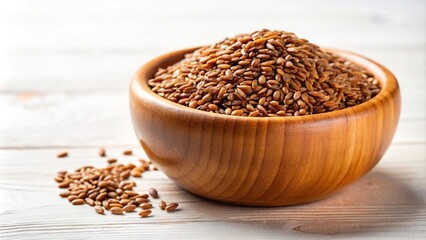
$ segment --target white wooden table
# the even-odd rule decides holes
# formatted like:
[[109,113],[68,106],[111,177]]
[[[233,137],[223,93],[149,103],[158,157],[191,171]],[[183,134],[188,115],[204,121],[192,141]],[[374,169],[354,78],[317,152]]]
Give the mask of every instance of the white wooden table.
[[[426,238],[426,69],[426,1],[416,1],[341,1],[224,1],[95,1],[18,0],[0,1],[0,239],[170,239],[222,239],[347,238]],[[178,188],[160,172],[149,172],[139,180],[137,190],[144,191],[153,185],[159,190],[162,198],[179,202],[182,210],[172,214],[156,210],[151,218],[141,219],[136,215],[116,216],[100,216],[87,206],[73,206],[59,196],[53,177],[58,170],[72,170],[83,165],[103,166],[105,161],[97,157],[97,148],[106,147],[110,156],[117,156],[124,162],[137,160],[136,156],[120,157],[120,151],[129,148],[134,149],[137,156],[144,156],[133,133],[129,117],[127,92],[129,80],[139,66],[154,56],[176,49],[211,43],[240,32],[250,32],[263,27],[291,31],[318,44],[358,52],[382,63],[394,72],[400,82],[403,102],[399,128],[390,149],[373,171],[351,186],[323,201],[298,206],[271,208],[253,208],[224,205],[198,198]],[[67,149],[71,156],[60,160],[55,157],[56,153]]]

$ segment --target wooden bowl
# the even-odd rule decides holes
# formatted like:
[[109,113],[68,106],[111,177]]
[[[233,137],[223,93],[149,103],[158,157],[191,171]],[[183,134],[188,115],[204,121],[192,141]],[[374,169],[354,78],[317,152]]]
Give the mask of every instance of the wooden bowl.
[[189,108],[167,100],[155,94],[146,83],[160,67],[165,67],[182,59],[185,54],[196,49],[192,48],[169,53],[153,59],[140,68],[132,80],[130,90],[130,105],[132,121],[138,140],[148,156],[156,166],[181,187],[194,194],[207,198],[234,204],[262,206],[276,206],[298,204],[317,200],[326,197],[363,176],[376,165],[390,145],[398,123],[400,112],[400,93],[397,81],[390,71],[378,63],[356,54],[335,50],[327,50],[369,69],[382,84],[382,91],[371,100],[354,107],[321,114],[292,117],[246,117],[217,114]]

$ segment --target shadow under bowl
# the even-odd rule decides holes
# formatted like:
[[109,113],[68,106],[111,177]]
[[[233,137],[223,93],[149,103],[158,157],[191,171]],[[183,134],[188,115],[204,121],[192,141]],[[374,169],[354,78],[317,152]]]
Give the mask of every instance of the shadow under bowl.
[[177,184],[191,193],[210,199],[234,204],[260,206],[278,206],[298,204],[313,201],[324,198],[362,177],[376,165],[390,145],[398,123],[400,112],[400,93],[397,81],[390,71],[378,63],[356,54],[338,50],[326,49],[369,70],[381,82],[382,88],[380,93],[368,101],[356,106],[336,111],[312,115],[292,117],[248,117],[232,116],[207,112],[180,105],[163,98],[152,92],[147,84],[159,67],[166,67],[182,59],[184,55],[197,49],[193,48],[172,52],[153,59],[141,67],[132,80],[130,88],[130,106],[132,122],[139,141],[148,156],[155,165]]

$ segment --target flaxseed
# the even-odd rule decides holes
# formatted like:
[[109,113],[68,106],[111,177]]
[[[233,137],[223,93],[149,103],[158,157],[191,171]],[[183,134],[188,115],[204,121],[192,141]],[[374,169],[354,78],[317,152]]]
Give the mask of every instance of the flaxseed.
[[[76,205],[86,204],[93,207],[98,214],[104,214],[106,209],[115,215],[134,212],[139,205],[143,209],[140,213],[141,217],[148,216],[151,212],[152,205],[149,201],[148,197],[158,198],[158,193],[156,189],[152,188],[149,189],[149,194],[143,193],[136,193],[133,189],[137,184],[133,181],[128,181],[128,177],[140,177],[143,172],[152,169],[152,164],[148,161],[144,160],[140,160],[140,167],[133,164],[118,164],[116,159],[108,160],[109,165],[104,168],[98,168],[91,166],[84,166],[79,168],[73,172],[63,171],[59,171],[54,179],[58,184],[58,188],[65,188],[68,190],[60,193],[59,196],[68,200],[71,204]],[[160,204],[164,203],[162,210],[166,208],[164,200]]]
[[156,199],[159,198],[157,190],[154,188],[149,188],[149,192],[148,190],[150,196]]
[[263,117],[296,116],[314,114],[333,111],[354,106],[369,100],[380,92],[380,85],[378,80],[367,70],[332,53],[328,52],[290,32],[262,30],[247,34],[242,34],[229,38],[210,46],[200,48],[191,53],[185,55],[184,59],[164,69],[159,69],[153,78],[148,81],[148,85],[161,97],[188,107],[210,112],[238,116]]
[[105,157],[106,156],[106,152],[104,148],[100,148],[98,152],[99,156],[101,157]]
[[145,209],[141,211],[140,210],[139,214],[141,217],[145,217],[149,216],[152,212],[152,211],[148,209]]
[[64,151],[66,152],[61,152],[57,154],[57,158],[63,158],[68,156],[68,152]]
[[166,211],[171,212],[169,211],[173,211],[180,205],[177,203],[169,203],[171,204],[167,204],[167,206],[165,208]]

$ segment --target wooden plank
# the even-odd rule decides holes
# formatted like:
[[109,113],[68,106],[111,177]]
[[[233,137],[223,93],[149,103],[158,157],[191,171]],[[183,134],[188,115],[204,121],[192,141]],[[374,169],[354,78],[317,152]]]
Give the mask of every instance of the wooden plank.
[[[79,55],[71,56],[67,55],[49,56],[16,56],[0,57],[0,91],[8,92],[33,91],[83,91],[87,93],[96,90],[111,90],[125,94],[132,76],[138,67],[143,63],[154,57],[156,53],[149,53],[140,55],[90,55],[83,57]],[[426,72],[422,70],[426,63],[426,51],[411,50],[407,51],[373,51],[360,48],[354,51],[374,59],[388,67],[398,79],[401,86],[402,98],[402,119],[426,118],[426,97],[423,93],[426,88],[426,81],[419,81],[426,78]]]
[[48,0],[35,3],[27,0],[4,3],[0,11],[4,36],[0,45],[1,52],[9,54],[16,52],[44,52],[55,48],[57,53],[67,49],[72,51],[76,46],[87,51],[102,51],[117,48],[150,48],[152,44],[165,45],[173,49],[191,45],[205,44],[238,32],[249,32],[258,28],[285,29],[296,32],[301,36],[323,45],[339,47],[351,45],[386,47],[422,45],[426,42],[423,32],[425,24],[425,2],[420,0],[407,4],[402,0],[385,3],[365,0],[350,3],[333,0],[320,2],[304,1],[294,1],[290,3],[275,1],[263,5],[255,1],[236,2],[221,0],[209,5],[196,1],[152,1],[141,3],[135,0],[115,2],[111,1],[92,1],[90,5],[85,1],[60,2]]
[[[426,144],[401,144],[392,146],[375,169],[353,185],[322,201],[296,206],[269,208],[238,207],[208,201],[189,194],[176,186],[160,172],[146,172],[142,179],[137,179],[137,190],[142,192],[153,186],[159,190],[161,198],[167,201],[178,201],[181,205],[181,211],[171,214],[155,209],[153,217],[141,220],[135,213],[124,216],[100,216],[87,206],[73,206],[57,195],[60,191],[53,180],[56,171],[65,169],[70,170],[86,165],[103,166],[105,161],[97,156],[97,148],[77,148],[69,149],[70,157],[61,159],[55,158],[56,149],[0,150],[0,206],[0,239],[53,239],[73,237],[100,239],[113,237],[126,233],[126,238],[133,239],[143,237],[152,238],[162,236],[169,236],[178,239],[190,237],[202,237],[208,239],[216,239],[218,230],[223,239],[232,239],[237,234],[249,234],[249,239],[271,239],[287,237],[304,238],[312,236],[335,237],[355,237],[367,236],[376,238],[403,237],[424,237],[426,229],[426,177],[424,170],[426,166]],[[124,162],[135,162],[137,158],[145,156],[139,149],[135,149],[135,156],[120,156],[124,147],[119,148],[107,148],[107,152],[110,157],[117,157]]]
[[[118,90],[127,90],[129,81],[132,76],[142,64],[156,56],[165,53],[167,49],[158,47],[145,52],[105,54],[89,54],[77,53],[73,55],[64,54],[54,55],[26,55],[0,56],[0,87],[0,91],[39,91],[60,90],[87,91],[95,89]],[[364,55],[381,63],[390,69],[398,79],[401,85],[403,97],[420,97],[424,95],[421,93],[426,86],[424,81],[419,81],[426,78],[426,72],[422,70],[426,63],[426,44],[423,49],[403,50],[390,50],[386,51],[376,50],[370,50],[367,48],[346,48]]]
[[109,92],[97,93],[93,93],[73,94],[64,93],[55,93],[43,95],[33,94],[21,94],[17,96],[9,96],[9,98],[0,97],[0,108],[7,117],[0,118],[0,146],[5,147],[11,146],[20,147],[63,146],[126,145],[136,145],[137,143],[131,124],[129,115],[127,94],[116,94]]
[[[118,93],[106,91],[95,92],[91,91],[85,93],[76,93],[60,92],[44,94],[35,93],[5,94],[0,97],[0,108],[5,117],[0,118],[0,148],[48,147],[75,146],[109,146],[138,145],[133,130],[129,114],[128,97],[126,93]],[[398,130],[394,139],[394,143],[415,142],[425,142],[426,121],[421,114],[409,119],[403,115]]]
[[[0,57],[0,91],[57,91],[64,90],[81,91],[104,90],[119,90],[123,92],[128,89],[131,78],[138,68],[144,63],[155,56],[155,54],[143,53],[132,55],[96,55],[52,55],[12,56]],[[156,53],[161,55],[161,50]]]

